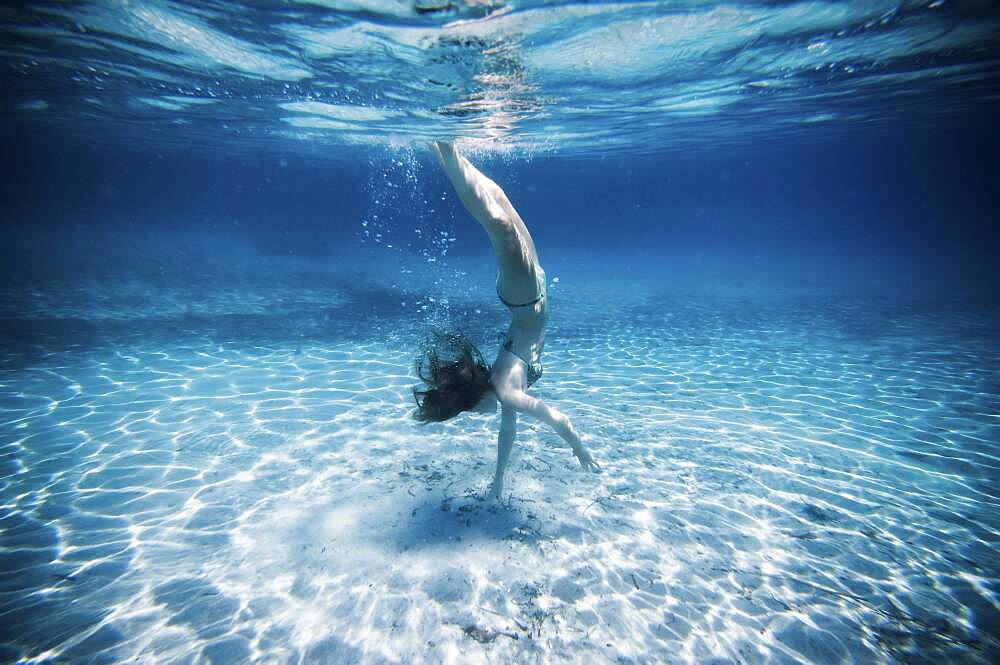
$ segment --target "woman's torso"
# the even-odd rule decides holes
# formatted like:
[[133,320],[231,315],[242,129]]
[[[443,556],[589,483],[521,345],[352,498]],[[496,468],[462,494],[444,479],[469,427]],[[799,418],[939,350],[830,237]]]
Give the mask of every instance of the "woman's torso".
[[496,290],[498,295],[511,313],[511,320],[504,343],[505,349],[539,372],[547,318],[547,298],[545,273],[540,264],[533,240],[521,218],[511,206],[509,211],[510,221],[505,230],[491,239],[496,254],[497,266]]
[[536,263],[533,269],[535,286],[534,295],[525,294],[525,290],[521,290],[520,299],[512,299],[503,287],[506,281],[502,272],[498,269],[497,286],[498,295],[504,302],[511,314],[511,321],[507,331],[505,343],[507,349],[530,365],[539,365],[541,361],[541,354],[544,343],[548,301],[546,290],[546,280],[544,270]]

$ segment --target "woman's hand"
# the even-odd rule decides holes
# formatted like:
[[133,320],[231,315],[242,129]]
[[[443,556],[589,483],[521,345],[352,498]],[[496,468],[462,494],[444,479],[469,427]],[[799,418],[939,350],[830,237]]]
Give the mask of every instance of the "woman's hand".
[[573,451],[580,463],[583,469],[595,473],[601,473],[602,471],[601,467],[593,458],[584,445],[581,442],[578,447],[574,447]]

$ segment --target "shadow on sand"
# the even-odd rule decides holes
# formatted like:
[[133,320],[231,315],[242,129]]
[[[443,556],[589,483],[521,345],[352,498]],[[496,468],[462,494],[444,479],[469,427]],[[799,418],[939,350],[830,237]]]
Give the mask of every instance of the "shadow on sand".
[[428,500],[415,504],[410,510],[410,519],[386,533],[386,545],[401,552],[462,542],[468,543],[477,541],[494,542],[513,540],[528,544],[535,544],[546,539],[537,516],[507,503],[490,501],[480,496],[448,497],[438,500]]

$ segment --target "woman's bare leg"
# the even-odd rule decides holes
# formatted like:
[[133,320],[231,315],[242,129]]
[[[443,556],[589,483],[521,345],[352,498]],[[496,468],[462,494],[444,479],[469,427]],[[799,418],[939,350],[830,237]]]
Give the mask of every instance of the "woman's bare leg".
[[431,145],[442,166],[467,210],[475,217],[493,239],[495,235],[506,235],[510,230],[512,206],[500,187],[481,172],[459,153],[452,143],[440,141]]
[[452,143],[439,141],[431,145],[446,174],[450,179],[464,206],[486,231],[493,247],[501,277],[501,286],[507,294],[534,293],[536,286],[537,253],[532,239],[524,223],[500,186],[486,176],[460,154]]

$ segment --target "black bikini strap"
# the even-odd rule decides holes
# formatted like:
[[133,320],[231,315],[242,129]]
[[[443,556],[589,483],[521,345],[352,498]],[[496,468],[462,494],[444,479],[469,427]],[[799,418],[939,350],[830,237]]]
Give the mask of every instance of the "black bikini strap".
[[516,304],[510,302],[503,298],[498,289],[497,294],[502,303],[509,307],[514,307],[514,308],[531,306],[539,302],[544,296],[544,294],[539,294],[535,299],[531,301],[526,303]]

